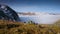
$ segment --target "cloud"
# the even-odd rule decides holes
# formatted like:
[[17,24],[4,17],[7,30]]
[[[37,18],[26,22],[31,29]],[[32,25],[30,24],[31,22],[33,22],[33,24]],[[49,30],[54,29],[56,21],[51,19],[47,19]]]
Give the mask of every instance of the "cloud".
[[33,16],[29,15],[31,16],[21,15],[23,16],[20,15],[21,20],[25,22],[26,21],[32,20],[33,21],[36,23],[43,24],[52,24],[56,22],[58,20],[60,20],[60,15],[52,15],[44,13],[39,13],[41,14],[36,13],[38,14]]

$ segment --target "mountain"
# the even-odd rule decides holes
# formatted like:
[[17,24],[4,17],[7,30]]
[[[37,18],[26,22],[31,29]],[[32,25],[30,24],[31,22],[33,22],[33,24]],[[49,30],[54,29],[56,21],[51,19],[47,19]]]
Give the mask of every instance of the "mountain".
[[0,4],[0,19],[7,20],[18,21],[20,21],[19,17],[15,11],[8,6],[3,4]]
[[23,15],[60,15],[60,13],[53,13],[41,12],[17,12],[18,14]]

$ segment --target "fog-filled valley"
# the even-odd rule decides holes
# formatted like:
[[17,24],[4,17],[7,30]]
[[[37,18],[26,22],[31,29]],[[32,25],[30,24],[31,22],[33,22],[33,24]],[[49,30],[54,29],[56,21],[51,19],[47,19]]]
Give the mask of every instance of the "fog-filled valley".
[[[56,21],[60,20],[60,15],[54,14],[54,13],[49,14],[49,13],[44,13],[43,12],[41,13],[41,12],[33,12],[33,13],[29,13],[28,12],[26,13],[25,11],[25,14],[27,14],[27,15],[23,15],[23,13],[20,14],[18,14],[20,18],[20,19],[22,22],[32,21],[39,24],[54,24]],[[29,14],[32,14],[32,15],[29,15]],[[28,14],[27,13],[28,13]],[[34,13],[34,14],[33,14]]]

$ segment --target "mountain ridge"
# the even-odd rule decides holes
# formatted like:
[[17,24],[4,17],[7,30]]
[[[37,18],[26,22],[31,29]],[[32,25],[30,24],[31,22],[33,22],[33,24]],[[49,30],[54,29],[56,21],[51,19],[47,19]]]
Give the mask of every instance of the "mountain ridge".
[[60,15],[60,13],[53,13],[41,12],[16,12],[19,14],[23,14],[21,15],[27,14],[27,15],[31,14],[34,15],[39,14],[43,14],[54,15]]

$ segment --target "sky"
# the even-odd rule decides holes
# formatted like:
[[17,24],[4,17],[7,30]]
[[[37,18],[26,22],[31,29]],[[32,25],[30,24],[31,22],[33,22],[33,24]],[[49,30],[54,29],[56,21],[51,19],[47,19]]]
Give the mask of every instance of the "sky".
[[60,13],[60,0],[0,0],[0,3],[5,4],[9,6],[14,10],[17,12],[43,12],[56,13]]

